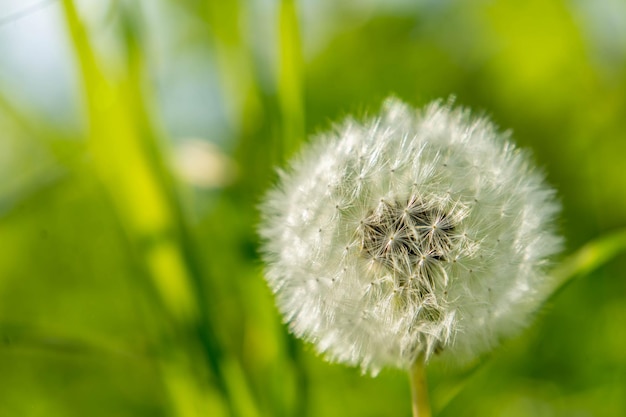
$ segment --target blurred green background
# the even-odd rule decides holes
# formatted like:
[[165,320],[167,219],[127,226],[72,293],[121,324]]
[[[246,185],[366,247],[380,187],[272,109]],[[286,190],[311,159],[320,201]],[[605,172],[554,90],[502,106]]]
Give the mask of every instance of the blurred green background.
[[[378,377],[361,376],[359,370],[326,363],[311,348],[287,334],[263,280],[255,230],[257,201],[274,178],[274,170],[311,134],[325,130],[349,114],[372,115],[390,93],[417,106],[455,94],[456,102],[488,115],[504,129],[512,129],[517,143],[532,151],[564,204],[560,227],[567,240],[567,254],[626,225],[626,3],[622,0],[463,1],[459,0],[169,0],[33,1],[1,0],[0,11],[0,416],[352,417],[410,415],[408,378],[402,372],[386,370]],[[435,361],[429,369],[431,398],[436,416],[625,416],[626,408],[626,257],[610,257],[623,248],[623,238],[612,245],[591,247],[567,275],[579,275],[553,297],[527,331],[468,369],[453,369]],[[604,264],[583,274],[585,262]]]

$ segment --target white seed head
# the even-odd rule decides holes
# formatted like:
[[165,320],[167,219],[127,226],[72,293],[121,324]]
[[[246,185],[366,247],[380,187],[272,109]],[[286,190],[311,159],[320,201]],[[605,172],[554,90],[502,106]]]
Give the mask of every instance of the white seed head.
[[267,279],[277,298],[277,304],[294,334],[311,342],[330,360],[358,366],[375,374],[383,367],[409,368],[420,355],[427,360],[435,353],[460,361],[470,360],[522,328],[544,299],[550,283],[545,271],[549,257],[559,251],[562,242],[550,225],[559,208],[542,175],[532,168],[528,155],[518,149],[485,118],[472,118],[467,110],[434,103],[419,112],[392,98],[386,102],[380,116],[362,123],[348,119],[333,132],[317,138],[301,152],[263,202],[261,228]]

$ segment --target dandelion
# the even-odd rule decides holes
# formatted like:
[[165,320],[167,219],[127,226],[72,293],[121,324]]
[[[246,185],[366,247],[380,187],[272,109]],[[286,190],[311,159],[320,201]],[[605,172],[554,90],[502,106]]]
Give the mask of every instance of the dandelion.
[[437,355],[458,362],[468,361],[494,347],[501,339],[513,335],[527,323],[546,296],[551,281],[545,272],[549,257],[559,250],[562,243],[550,224],[560,208],[541,174],[533,168],[528,154],[513,146],[508,134],[499,132],[487,119],[471,117],[469,111],[436,102],[417,112],[396,99],[387,100],[379,117],[362,122],[349,119],[330,133],[320,136],[303,150],[265,198],[261,228],[267,280],[276,296],[278,306],[293,333],[310,342],[331,361],[357,366],[375,375],[384,366],[409,370]]

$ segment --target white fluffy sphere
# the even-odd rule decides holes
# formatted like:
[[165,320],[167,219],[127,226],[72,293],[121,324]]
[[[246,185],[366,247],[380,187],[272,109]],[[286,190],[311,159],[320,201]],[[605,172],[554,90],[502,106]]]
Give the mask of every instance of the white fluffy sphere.
[[418,112],[393,98],[387,101],[380,116],[365,122],[347,120],[333,132],[317,138],[301,152],[263,201],[261,229],[267,279],[277,298],[277,305],[295,334],[314,344],[329,360],[360,366],[373,373],[386,366],[408,369],[417,358],[427,360],[436,353],[466,361],[493,347],[499,340],[521,329],[544,299],[550,283],[545,271],[548,258],[560,249],[561,240],[554,232],[551,223],[559,209],[553,190],[545,184],[543,176],[533,168],[528,155],[518,149],[486,119],[470,117],[469,111],[435,103]]

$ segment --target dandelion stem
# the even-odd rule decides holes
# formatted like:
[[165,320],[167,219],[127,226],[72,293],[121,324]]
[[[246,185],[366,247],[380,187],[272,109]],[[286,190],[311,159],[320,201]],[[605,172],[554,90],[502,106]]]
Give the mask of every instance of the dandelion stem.
[[429,403],[427,386],[425,368],[423,357],[419,356],[416,360],[409,372],[410,376],[412,403],[412,409],[413,417],[431,417],[431,412]]

